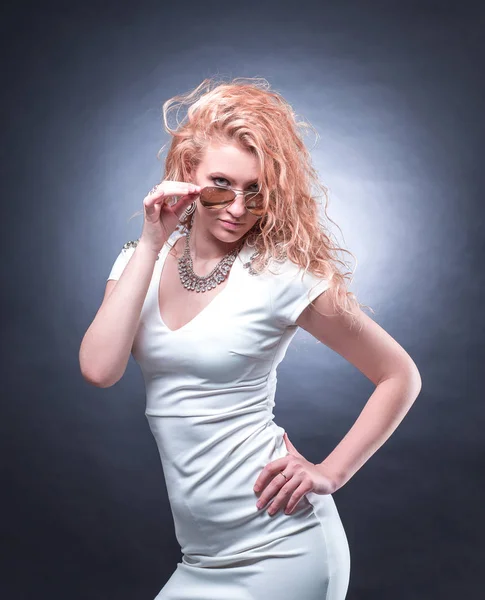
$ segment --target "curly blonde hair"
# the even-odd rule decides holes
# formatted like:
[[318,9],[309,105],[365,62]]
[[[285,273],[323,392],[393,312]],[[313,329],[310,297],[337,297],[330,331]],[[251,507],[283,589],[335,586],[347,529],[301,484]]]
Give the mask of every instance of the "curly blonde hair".
[[[172,97],[163,104],[163,118],[165,129],[172,138],[165,162],[163,179],[189,182],[192,169],[196,169],[208,144],[235,142],[258,158],[261,169],[261,190],[264,196],[264,214],[245,235],[247,243],[257,251],[251,267],[258,273],[264,272],[270,260],[282,261],[288,258],[303,269],[332,282],[326,293],[331,295],[334,311],[350,314],[352,324],[360,304],[352,292],[347,291],[346,280],[352,281],[353,272],[339,272],[339,265],[348,267],[336,254],[340,251],[353,255],[333,242],[324,218],[320,218],[321,196],[325,199],[324,212],[326,220],[335,223],[327,216],[328,190],[320,181],[311,161],[311,156],[304,143],[300,130],[310,129],[318,133],[308,122],[298,121],[291,106],[278,92],[270,90],[270,85],[266,79],[236,77],[229,81],[206,78],[192,91]],[[186,117],[172,129],[167,120],[172,109],[177,113],[183,105],[189,105]],[[180,228],[190,229],[193,216],[184,214],[180,220]],[[159,158],[165,146],[157,153]]]

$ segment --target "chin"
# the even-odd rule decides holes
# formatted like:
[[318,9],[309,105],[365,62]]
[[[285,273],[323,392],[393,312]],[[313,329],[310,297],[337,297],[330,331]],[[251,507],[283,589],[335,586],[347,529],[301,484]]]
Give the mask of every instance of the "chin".
[[217,234],[216,238],[217,237],[223,242],[229,244],[234,244],[235,243],[243,237],[244,237],[245,233],[246,232],[235,234],[237,233],[230,232],[228,231],[224,236],[224,232],[221,234]]

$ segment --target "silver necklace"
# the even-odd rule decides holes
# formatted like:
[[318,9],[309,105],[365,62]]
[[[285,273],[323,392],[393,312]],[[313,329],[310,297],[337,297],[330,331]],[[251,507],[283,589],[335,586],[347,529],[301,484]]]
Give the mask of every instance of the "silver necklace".
[[225,280],[244,242],[224,256],[209,274],[205,276],[198,276],[193,269],[193,262],[191,257],[189,245],[190,235],[190,228],[186,234],[184,254],[178,260],[178,270],[180,279],[184,287],[189,290],[194,290],[197,292],[205,292],[214,288]]

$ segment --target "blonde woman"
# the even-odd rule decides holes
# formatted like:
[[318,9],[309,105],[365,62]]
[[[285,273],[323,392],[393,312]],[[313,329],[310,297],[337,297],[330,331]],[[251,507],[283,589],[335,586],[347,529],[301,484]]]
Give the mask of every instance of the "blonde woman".
[[[332,494],[344,485],[394,431],[418,395],[421,384],[418,369],[406,351],[364,312],[353,294],[346,290],[346,274],[340,273],[336,247],[319,212],[319,189],[326,199],[326,188],[320,184],[300,134],[305,124],[297,121],[290,105],[261,78],[237,78],[228,82],[206,79],[190,93],[169,99],[163,106],[164,125],[172,137],[163,180],[148,193],[143,202],[144,225],[139,240],[126,242],[110,271],[102,304],[81,343],[80,364],[84,378],[98,387],[110,387],[123,376],[131,352],[141,368],[146,385],[146,416],[159,450],[182,559],[156,600],[325,600],[344,600],[350,578],[350,554],[347,539]],[[331,454],[315,465],[298,452],[273,416],[277,368],[299,326],[351,362],[377,386],[352,428]],[[169,109],[189,105],[186,118],[173,129],[168,124]]]

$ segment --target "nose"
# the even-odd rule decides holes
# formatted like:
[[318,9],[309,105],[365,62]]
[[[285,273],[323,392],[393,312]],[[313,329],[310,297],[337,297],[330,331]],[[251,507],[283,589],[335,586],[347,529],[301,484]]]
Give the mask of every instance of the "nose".
[[228,212],[236,218],[240,218],[246,211],[244,192],[242,191],[234,191],[236,197],[233,203],[228,207]]

